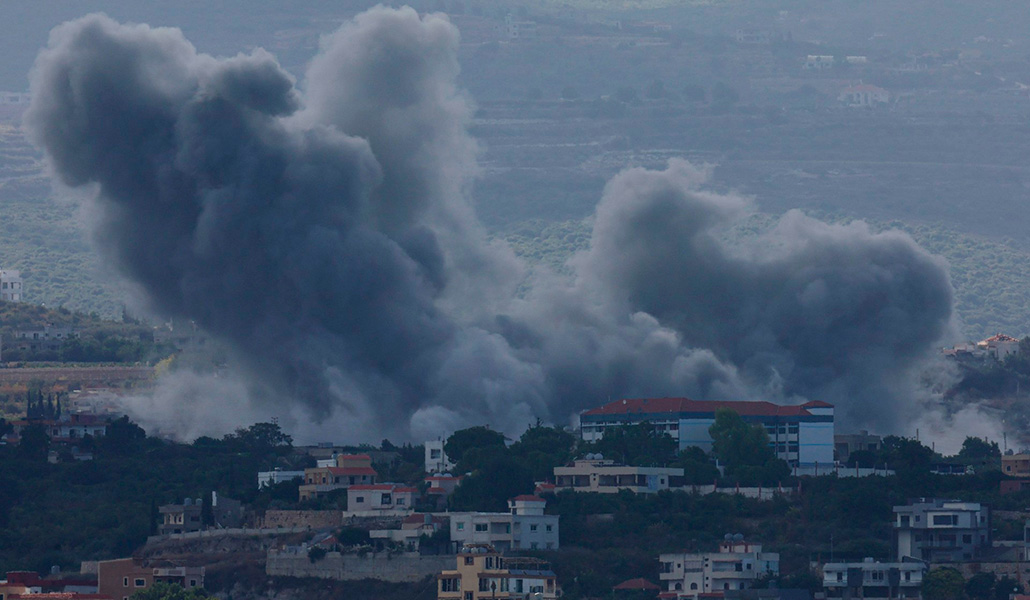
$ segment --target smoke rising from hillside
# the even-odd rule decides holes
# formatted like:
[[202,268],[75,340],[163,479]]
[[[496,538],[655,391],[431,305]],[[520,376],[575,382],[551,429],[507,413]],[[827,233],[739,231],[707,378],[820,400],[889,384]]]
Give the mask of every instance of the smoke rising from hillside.
[[[420,438],[478,422],[516,433],[537,418],[563,423],[577,411],[619,396],[684,395],[709,399],[825,400],[839,404],[848,423],[896,428],[917,411],[915,371],[952,323],[952,296],[946,268],[901,232],[873,233],[861,224],[835,227],[792,213],[747,247],[727,243],[721,234],[749,209],[745,199],[705,191],[706,171],[676,160],[664,171],[628,170],[611,180],[597,209],[591,248],[571,261],[572,278],[525,267],[503,243],[491,242],[475,216],[467,191],[475,168],[476,144],[467,132],[471,107],[456,86],[458,34],[445,17],[377,7],[328,36],[300,86],[263,50],[222,60],[198,53],[178,30],[119,24],[96,14],[57,27],[35,64],[27,128],[64,184],[97,185],[88,209],[96,216],[96,244],[160,315],[192,319],[230,347],[250,400],[204,399],[202,381],[165,382],[161,394],[189,396],[199,416],[223,403],[260,413],[338,424],[369,441],[385,435]],[[522,281],[532,284],[522,297],[514,292]]]

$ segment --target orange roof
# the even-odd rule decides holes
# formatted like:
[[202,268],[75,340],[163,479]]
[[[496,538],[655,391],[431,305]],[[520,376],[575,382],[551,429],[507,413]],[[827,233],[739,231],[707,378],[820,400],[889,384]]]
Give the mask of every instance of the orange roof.
[[982,341],[986,342],[1018,342],[1018,339],[1007,335],[999,333]]
[[614,590],[660,590],[661,587],[643,578],[634,578],[636,579],[627,580],[613,587]]
[[537,496],[531,495],[519,495],[512,499],[512,501],[520,502],[547,502],[544,499]]
[[645,398],[643,399],[626,399],[614,401],[582,413],[584,416],[644,413],[713,413],[722,408],[728,408],[743,416],[812,416],[803,406],[792,405],[784,406],[764,401],[699,401],[686,398]]
[[333,475],[349,476],[354,475],[365,475],[376,476],[377,472],[371,467],[327,467],[326,469]]

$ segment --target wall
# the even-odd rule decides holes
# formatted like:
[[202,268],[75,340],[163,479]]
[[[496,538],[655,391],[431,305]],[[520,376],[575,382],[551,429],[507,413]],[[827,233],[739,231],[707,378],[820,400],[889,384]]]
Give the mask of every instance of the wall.
[[312,563],[305,552],[290,550],[270,550],[267,555],[266,566],[266,576],[307,577],[341,580],[349,580],[374,579],[383,581],[403,583],[419,582],[428,576],[434,576],[444,570],[455,568],[455,559],[454,555],[436,556],[423,556],[406,554],[391,556],[386,553],[368,554],[363,557],[350,554],[345,555],[335,552],[330,552],[316,563]]
[[267,510],[262,521],[262,527],[266,529],[304,527],[312,529],[335,528],[342,526],[343,522],[343,515],[341,511],[302,511],[280,510]]

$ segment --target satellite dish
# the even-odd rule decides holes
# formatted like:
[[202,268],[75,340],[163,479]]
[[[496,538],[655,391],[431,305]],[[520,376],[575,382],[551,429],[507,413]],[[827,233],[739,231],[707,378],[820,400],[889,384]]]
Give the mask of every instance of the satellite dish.
[[724,535],[724,540],[727,541],[732,541],[733,537],[733,534],[729,533],[728,533]]
[[744,535],[739,533],[738,533],[733,536],[733,540],[736,541],[743,541],[744,539]]

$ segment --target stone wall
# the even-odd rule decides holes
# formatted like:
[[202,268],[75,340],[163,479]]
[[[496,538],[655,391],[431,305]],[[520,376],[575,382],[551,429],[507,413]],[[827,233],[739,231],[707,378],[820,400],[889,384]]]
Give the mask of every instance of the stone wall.
[[343,515],[341,511],[335,510],[310,510],[306,511],[296,510],[267,510],[262,521],[262,528],[267,529],[288,528],[299,528],[318,529],[337,528],[343,525]]
[[416,554],[391,555],[387,553],[370,553],[363,556],[352,554],[341,555],[337,552],[328,552],[324,558],[312,563],[305,550],[288,549],[286,550],[269,550],[266,561],[266,574],[270,576],[297,577],[305,577],[340,580],[352,580],[371,579],[399,583],[409,583],[422,581],[425,577],[435,575],[446,569],[455,569],[455,559],[454,555],[432,556],[420,556]]

